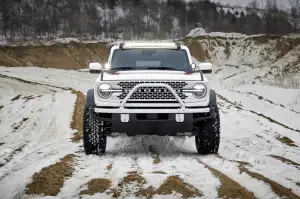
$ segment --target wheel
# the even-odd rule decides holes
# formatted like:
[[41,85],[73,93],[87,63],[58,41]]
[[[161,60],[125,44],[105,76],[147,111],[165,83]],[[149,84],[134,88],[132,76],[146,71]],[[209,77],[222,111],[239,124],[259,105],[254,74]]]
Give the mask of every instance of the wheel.
[[84,150],[87,155],[93,154],[100,155],[104,154],[106,149],[107,135],[106,129],[107,125],[107,122],[96,119],[94,115],[90,114],[90,110],[91,106],[86,105],[84,109],[83,124],[83,140]]
[[196,136],[195,138],[196,146],[198,153],[203,155],[208,154],[214,154],[218,153],[219,146],[220,142],[220,118],[218,108],[219,107],[215,106],[211,108],[215,110],[212,112],[213,116],[210,120],[206,120],[196,125]]

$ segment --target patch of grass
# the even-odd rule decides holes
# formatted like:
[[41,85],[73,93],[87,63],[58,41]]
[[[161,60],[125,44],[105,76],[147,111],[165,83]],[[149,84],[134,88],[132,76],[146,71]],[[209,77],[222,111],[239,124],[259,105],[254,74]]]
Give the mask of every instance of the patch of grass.
[[14,132],[18,130],[23,124],[25,122],[30,118],[23,118],[20,122],[19,124],[14,123],[13,126]]
[[[128,172],[126,176],[122,178],[120,182],[119,182],[117,187],[110,190],[111,193],[113,198],[118,198],[121,194],[123,191],[128,193],[131,192],[131,189],[129,185],[133,185],[137,188],[143,189],[142,188],[142,186],[148,182],[142,177],[142,176],[137,173],[137,171],[130,171],[132,172]],[[141,194],[140,192],[139,194]]]
[[177,176],[171,176],[166,179],[166,181],[157,189],[156,193],[159,195],[169,195],[173,193],[174,192],[180,193],[182,196],[182,198],[185,198],[198,197],[202,196],[202,193],[197,189],[191,185],[185,182]]
[[145,189],[143,188],[141,189],[137,192],[134,194],[138,197],[144,197],[148,199],[152,198],[152,196],[156,194],[156,190],[151,186]]
[[39,98],[43,96],[41,95],[36,96],[30,95],[29,96],[25,96],[21,99],[25,99],[27,103],[30,99],[31,100],[37,98]]
[[73,90],[72,93],[73,95],[74,93],[77,97],[75,104],[74,110],[72,118],[71,127],[73,130],[77,130],[76,134],[75,132],[74,134],[72,138],[71,137],[72,142],[80,142],[81,138],[82,140],[83,130],[83,126],[82,128],[83,121],[84,107],[86,102],[86,98],[82,92]]
[[227,59],[228,59],[231,54],[230,49],[230,44],[227,40],[226,43],[224,51],[225,54]]
[[73,165],[73,159],[74,155],[68,155],[60,159],[60,161],[54,164],[44,168],[39,172],[34,174],[32,178],[32,182],[26,186],[26,190],[25,193],[29,195],[30,194],[43,194],[47,196],[56,196],[60,191],[60,190],[63,186],[66,177],[71,177],[74,170]]
[[2,104],[0,107],[0,110],[4,108],[4,106]]
[[113,199],[114,198],[119,198],[121,194],[121,191],[117,189],[111,189]]
[[17,96],[11,99],[11,101],[15,101],[20,99],[21,95],[17,95]]
[[163,171],[154,171],[151,173],[158,174],[167,174]]
[[287,137],[277,137],[276,139],[281,142],[289,146],[296,147],[298,146],[296,145],[295,145],[294,141],[293,141]]
[[[295,75],[294,76],[292,72],[285,72],[290,74],[285,74],[283,71],[283,74],[277,75],[268,82],[267,82],[269,85],[281,88],[295,89],[299,89],[300,87],[300,80],[299,76]],[[299,71],[298,69],[297,71]]]
[[146,184],[146,180],[135,171],[131,171],[133,172],[128,172],[128,175],[124,177],[118,185],[118,187],[114,189],[111,189],[112,194],[113,193],[112,197],[118,198],[123,191],[129,192],[131,191],[127,189],[129,184],[133,184],[139,189],[135,194],[136,197],[144,197],[148,199],[152,198],[152,196],[156,194],[161,195],[169,195],[175,192],[182,194],[182,198],[186,198],[202,196],[202,193],[197,189],[191,185],[185,182],[177,176],[172,176],[168,177],[162,185],[157,189],[155,189],[151,186],[147,188],[143,188],[143,185]]
[[[254,199],[255,198],[254,194],[243,187],[238,183],[222,173],[217,170],[198,160],[198,161],[211,171],[214,176],[218,178],[219,178],[221,185],[218,189],[218,197],[221,198],[245,198],[249,199],[252,198]],[[241,162],[241,164],[246,165],[250,163],[245,162]]]
[[131,171],[133,172],[128,172],[128,175],[124,177],[120,183],[119,182],[119,186],[121,186],[121,187],[125,185],[135,183],[140,184],[138,185],[145,184],[146,182],[146,180],[135,171]]
[[280,156],[274,155],[270,155],[270,157],[271,157],[278,160],[282,161],[284,163],[295,166],[299,166],[300,168],[300,164],[295,162],[291,160]]
[[160,157],[159,159],[159,155],[156,151],[154,147],[155,146],[150,145],[149,149],[149,153],[150,152],[153,159],[153,164],[157,164],[161,162]]
[[108,190],[111,186],[111,181],[107,179],[99,178],[95,179],[93,179],[87,183],[88,187],[88,189],[80,192],[80,195],[93,195],[97,193],[103,193]]
[[273,190],[275,194],[282,198],[290,198],[299,199],[300,197],[298,196],[289,189],[270,179],[258,173],[250,171],[245,167],[241,165],[239,167],[241,173],[245,172],[246,173],[250,176],[257,179],[262,181],[270,185],[272,190]]
[[108,171],[111,171],[112,167],[113,164],[111,164],[106,167]]

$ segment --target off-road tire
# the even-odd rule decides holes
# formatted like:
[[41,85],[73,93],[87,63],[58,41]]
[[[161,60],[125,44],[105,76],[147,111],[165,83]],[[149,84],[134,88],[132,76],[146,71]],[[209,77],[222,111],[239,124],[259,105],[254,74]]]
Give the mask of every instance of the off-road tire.
[[90,114],[91,109],[90,111],[91,106],[86,105],[84,109],[83,124],[83,142],[84,150],[87,155],[93,154],[98,155],[102,155],[106,152],[107,133],[105,130],[106,125],[107,127],[107,122],[96,119],[94,114]]
[[218,152],[220,141],[220,120],[219,111],[217,106],[215,106],[211,108],[215,110],[212,113],[213,117],[211,119],[203,121],[200,123],[196,124],[196,136],[195,138],[196,146],[198,153],[202,155],[211,154],[217,154]]

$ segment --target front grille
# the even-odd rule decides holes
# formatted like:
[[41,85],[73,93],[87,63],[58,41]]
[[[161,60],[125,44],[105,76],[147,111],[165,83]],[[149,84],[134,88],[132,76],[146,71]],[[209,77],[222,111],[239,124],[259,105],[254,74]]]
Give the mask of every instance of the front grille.
[[[130,100],[155,100],[172,101],[176,100],[172,93],[167,89],[163,87],[143,87],[139,89],[131,96]],[[163,83],[168,85],[172,87],[181,99],[185,99],[188,97],[183,93],[182,89],[188,84],[185,82],[119,82],[118,84],[122,89],[122,93],[117,97],[120,99],[124,99],[131,90],[137,85],[143,83]]]

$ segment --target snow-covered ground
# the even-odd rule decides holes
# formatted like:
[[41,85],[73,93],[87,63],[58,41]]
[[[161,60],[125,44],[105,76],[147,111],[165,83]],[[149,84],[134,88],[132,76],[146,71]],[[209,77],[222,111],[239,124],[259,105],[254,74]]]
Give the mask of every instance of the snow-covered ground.
[[[130,172],[135,171],[145,179],[146,183],[140,186],[146,188],[150,186],[157,188],[170,176],[178,176],[186,182],[202,192],[202,198],[220,198],[220,186],[230,186],[218,176],[214,175],[210,167],[222,173],[239,184],[258,198],[279,198],[287,195],[281,195],[276,187],[280,190],[287,188],[288,192],[294,194],[293,197],[300,197],[300,102],[299,89],[286,89],[248,82],[243,82],[243,77],[234,76],[234,82],[228,77],[233,72],[224,70],[210,78],[212,87],[219,94],[218,101],[221,117],[221,143],[218,155],[199,156],[196,151],[194,138],[184,137],[171,137],[139,136],[131,138],[126,136],[108,137],[107,153],[103,156],[85,156],[81,144],[70,142],[73,131],[70,126],[76,96],[62,88],[71,88],[85,93],[92,86],[96,76],[85,72],[36,68],[10,68],[0,67],[0,119],[0,198],[23,198],[26,184],[30,183],[34,173],[54,163],[67,154],[75,154],[75,171],[65,182],[57,196],[48,198],[79,198],[79,192],[87,188],[86,183],[95,178],[106,178],[112,182],[112,187],[118,187],[121,180]],[[131,190],[121,191],[121,198],[135,198],[134,186]],[[83,195],[82,198],[112,198],[112,194],[98,193],[92,196]],[[168,196],[154,195],[154,198],[180,198],[181,194],[175,193]],[[159,161],[154,165],[153,153],[149,152],[149,146],[155,149]],[[294,146],[289,145],[279,138],[285,138],[292,142]],[[294,162],[295,164],[273,157],[281,157]],[[242,166],[248,172],[239,172]],[[250,173],[261,174],[264,179]],[[31,84],[27,82],[34,82],[38,84]],[[44,198],[40,194],[37,198]],[[24,82],[19,79],[29,81]]]

